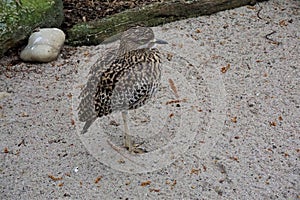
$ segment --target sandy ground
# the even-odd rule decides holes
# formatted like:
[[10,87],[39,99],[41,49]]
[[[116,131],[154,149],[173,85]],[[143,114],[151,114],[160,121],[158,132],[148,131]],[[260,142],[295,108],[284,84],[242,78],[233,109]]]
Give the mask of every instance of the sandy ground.
[[[222,12],[209,16],[205,16],[171,23],[153,29],[157,37],[170,43],[159,47],[164,56],[162,86],[155,99],[143,108],[130,112],[130,126],[133,137],[138,142],[144,142],[143,146],[149,153],[135,155],[127,152],[122,146],[122,121],[118,113],[97,120],[85,135],[78,134],[83,126],[77,119],[78,96],[81,85],[86,82],[88,70],[96,60],[108,51],[114,48],[117,44],[101,45],[94,47],[80,47],[54,62],[43,64],[21,63],[0,76],[0,148],[1,152],[0,173],[0,199],[300,199],[300,164],[299,160],[300,150],[300,83],[299,54],[300,30],[299,1],[285,0],[274,0],[255,5]],[[177,90],[177,97],[169,82],[173,82]],[[175,99],[181,100],[177,103],[167,103]]]

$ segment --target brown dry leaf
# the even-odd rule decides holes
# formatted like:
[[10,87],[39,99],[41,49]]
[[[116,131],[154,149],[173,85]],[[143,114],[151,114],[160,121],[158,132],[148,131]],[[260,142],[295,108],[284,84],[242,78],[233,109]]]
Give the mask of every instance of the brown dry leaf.
[[271,122],[269,122],[270,126],[276,126],[277,125],[275,121]]
[[63,183],[59,183],[58,186],[61,187],[65,184],[62,182]]
[[279,116],[278,119],[280,121],[284,120],[283,119],[282,116]]
[[200,171],[200,169],[191,168],[193,169],[191,170],[190,174],[194,174],[198,175]]
[[60,177],[56,177],[52,175],[48,174],[48,177],[54,181],[62,180],[64,178]]
[[172,182],[167,180],[166,183],[167,184],[172,186],[172,187],[176,185],[177,183],[177,181],[175,180]]
[[170,86],[176,97],[176,98],[180,98],[179,97],[176,86],[175,85],[173,80],[172,79],[168,79]]
[[142,185],[143,187],[151,184],[151,181],[149,180],[147,181],[145,181],[141,183],[141,187]]
[[229,158],[233,160],[239,162],[239,160],[237,156],[233,156]]
[[149,191],[152,192],[160,192],[160,189],[150,188]]
[[224,73],[226,73],[228,69],[229,71],[230,67],[230,64],[227,64],[227,65],[221,68],[221,72]]
[[74,125],[75,125],[75,120],[73,119],[71,119],[71,124]]
[[174,117],[174,113],[172,113],[169,115],[169,119],[170,118]]
[[207,169],[208,168],[204,165],[203,166],[202,164],[203,168],[204,173]]
[[196,33],[201,33],[201,30],[200,29],[196,29]]
[[236,123],[237,123],[237,117],[236,116],[232,118],[231,117],[231,122]]
[[281,27],[289,25],[288,24],[286,20],[281,20],[279,23],[279,24]]
[[5,147],[3,152],[5,153],[9,153],[9,151],[7,147]]
[[94,183],[96,184],[101,180],[103,176],[99,176],[95,179]]

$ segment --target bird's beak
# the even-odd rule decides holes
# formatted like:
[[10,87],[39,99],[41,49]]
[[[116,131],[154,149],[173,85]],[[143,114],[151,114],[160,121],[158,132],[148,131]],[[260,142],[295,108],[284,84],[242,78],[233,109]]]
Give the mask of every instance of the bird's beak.
[[159,44],[167,44],[169,43],[165,41],[160,39],[156,39],[155,38],[154,43]]

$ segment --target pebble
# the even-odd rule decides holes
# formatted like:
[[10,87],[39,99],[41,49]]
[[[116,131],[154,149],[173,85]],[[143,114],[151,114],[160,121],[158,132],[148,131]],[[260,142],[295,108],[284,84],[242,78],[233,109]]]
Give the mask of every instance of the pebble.
[[20,55],[20,58],[24,61],[50,62],[51,61],[55,60],[58,56],[63,45],[65,40],[65,35],[63,31],[59,29],[55,28],[44,28],[37,31],[39,32],[34,32],[29,38],[28,44],[22,51]]
[[5,92],[0,92],[0,100],[10,96],[12,94]]

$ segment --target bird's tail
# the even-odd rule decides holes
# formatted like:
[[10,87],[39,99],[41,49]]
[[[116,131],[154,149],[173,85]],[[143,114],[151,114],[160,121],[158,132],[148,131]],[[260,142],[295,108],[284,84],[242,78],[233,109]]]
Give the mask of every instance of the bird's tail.
[[81,101],[78,107],[78,111],[79,121],[84,122],[85,122],[85,124],[81,133],[85,133],[92,124],[99,116],[96,111],[95,108],[95,96],[97,88],[97,84],[98,85],[101,78],[102,74],[114,59],[116,54],[117,50],[112,50],[114,51],[109,52],[103,57],[99,58],[96,63],[92,66],[91,67],[89,73],[90,76],[84,88],[81,92],[79,96],[81,100]]
[[87,132],[88,129],[96,119],[97,118],[97,114],[95,110],[95,103],[94,96],[96,88],[96,85],[97,81],[95,77],[91,77],[88,82],[84,89],[82,91],[79,97],[80,99],[81,97],[81,101],[78,107],[78,113],[79,121],[84,122],[85,122],[85,124],[81,133],[83,134],[83,133]]

